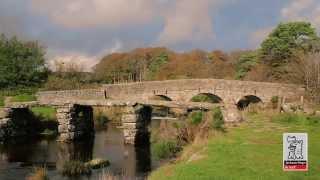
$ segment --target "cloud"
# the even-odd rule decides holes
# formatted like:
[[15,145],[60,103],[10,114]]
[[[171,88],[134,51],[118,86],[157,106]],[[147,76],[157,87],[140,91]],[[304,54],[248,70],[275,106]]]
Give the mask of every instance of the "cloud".
[[53,0],[31,0],[31,9],[36,13],[47,16],[54,22],[65,27],[70,28],[90,28],[98,26],[105,26],[116,27],[129,25],[136,24],[143,24],[151,21],[154,16],[154,12],[156,9],[155,1],[145,0]]
[[[287,5],[280,10],[281,15],[279,19],[281,21],[306,21],[311,22],[313,26],[317,28],[318,32],[320,32],[320,1],[318,0],[291,0]],[[257,30],[250,34],[250,44],[255,47],[257,47],[267,36],[272,30],[276,26],[268,26],[270,27],[265,27]]]
[[308,21],[312,23],[318,30],[320,33],[320,1],[318,0],[291,0],[289,4],[281,10],[281,17],[283,20],[290,21],[297,21],[295,20],[304,21]]
[[123,46],[121,42],[117,40],[116,42],[115,40],[113,47],[108,48],[102,51],[97,55],[96,56],[92,56],[79,52],[57,52],[61,50],[55,50],[57,51],[52,54],[57,54],[49,58],[48,65],[51,70],[55,71],[56,69],[56,64],[58,63],[59,64],[63,63],[69,65],[71,64],[77,67],[81,70],[86,72],[90,72],[95,65],[101,60],[101,58],[107,54],[116,52],[121,51]]
[[269,34],[270,34],[274,27],[265,27],[267,28],[262,28],[255,31],[256,32],[251,33],[250,38],[250,42],[251,46],[256,48],[257,47],[262,43],[264,39],[266,39]]
[[165,22],[163,30],[160,34],[158,38],[159,44],[164,45],[172,45],[183,42],[193,41],[210,40],[214,39],[213,23],[209,12],[213,10],[212,7],[219,1],[215,0],[200,0],[196,1],[192,0],[176,0],[174,8],[170,9],[165,16]]

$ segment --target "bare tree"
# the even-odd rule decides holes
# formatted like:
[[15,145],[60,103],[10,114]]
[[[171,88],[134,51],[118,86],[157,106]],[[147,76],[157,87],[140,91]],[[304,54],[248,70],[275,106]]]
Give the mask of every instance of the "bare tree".
[[318,103],[320,103],[320,53],[316,53],[307,56],[305,66],[305,82],[306,88],[312,98]]

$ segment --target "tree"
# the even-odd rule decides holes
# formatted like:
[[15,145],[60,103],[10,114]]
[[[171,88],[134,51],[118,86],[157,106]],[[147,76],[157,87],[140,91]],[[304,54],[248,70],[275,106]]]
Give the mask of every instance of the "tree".
[[45,64],[44,49],[36,42],[24,42],[20,41],[15,37],[9,39],[2,35],[1,34],[0,41],[0,90],[1,88],[26,87],[36,86],[38,85],[46,80],[48,74],[48,70]]
[[244,78],[247,73],[258,63],[258,57],[256,51],[251,51],[253,52],[248,52],[240,56],[239,60],[236,64],[236,79],[240,79]]
[[266,62],[268,62],[276,66],[283,63],[287,62],[290,58],[294,56],[295,52],[298,51],[308,52],[312,50],[310,46],[307,46],[303,43],[306,41],[313,41],[319,39],[316,32],[315,28],[312,27],[310,23],[306,22],[291,22],[287,23],[280,23],[271,33],[266,40],[262,42],[260,52],[261,50],[262,59]]

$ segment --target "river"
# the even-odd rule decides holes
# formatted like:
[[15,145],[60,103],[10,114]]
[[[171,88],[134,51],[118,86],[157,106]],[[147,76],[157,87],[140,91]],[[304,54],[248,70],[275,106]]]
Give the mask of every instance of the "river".
[[103,173],[108,173],[114,175],[124,175],[129,179],[144,179],[152,169],[158,166],[159,162],[153,161],[151,159],[150,146],[141,147],[137,148],[131,145],[124,145],[122,131],[110,123],[107,128],[102,130],[96,130],[95,138],[80,141],[69,144],[57,142],[56,139],[43,139],[23,140],[16,142],[12,142],[4,145],[0,145],[0,180],[23,180],[26,176],[32,172],[35,166],[46,166],[50,180],[67,180],[73,178],[63,177],[59,171],[65,162],[71,160],[76,160],[87,161],[95,158],[108,159],[110,162],[110,166],[104,169],[94,170],[91,176],[82,176],[75,179],[92,180],[98,180]]

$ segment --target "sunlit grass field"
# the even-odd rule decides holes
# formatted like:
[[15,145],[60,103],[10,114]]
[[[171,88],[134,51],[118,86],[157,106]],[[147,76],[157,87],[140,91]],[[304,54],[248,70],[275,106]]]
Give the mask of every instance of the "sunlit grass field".
[[[238,127],[227,128],[227,132],[210,138],[208,144],[199,146],[191,145],[184,150],[189,152],[196,151],[192,154],[185,156],[173,164],[166,165],[156,170],[151,174],[150,178],[155,180],[168,179],[173,179],[194,180],[198,179],[223,180],[320,180],[320,118],[316,117],[308,118],[303,115],[282,114],[273,115],[266,113],[261,113],[257,114],[248,114],[247,120]],[[284,172],[282,169],[282,135],[286,132],[307,132],[309,137],[309,172]],[[202,158],[191,158],[195,154]]]

